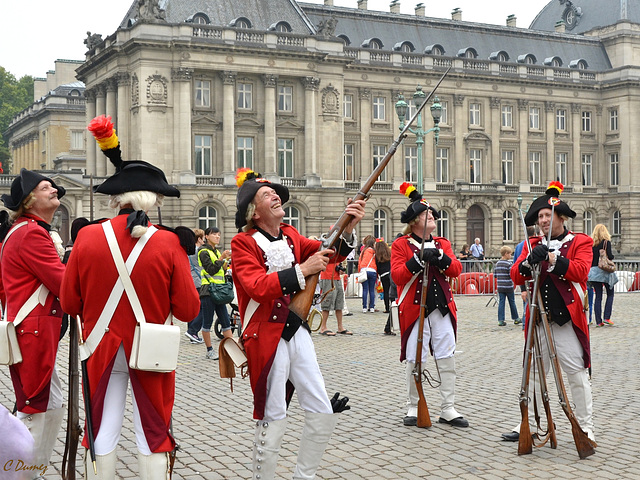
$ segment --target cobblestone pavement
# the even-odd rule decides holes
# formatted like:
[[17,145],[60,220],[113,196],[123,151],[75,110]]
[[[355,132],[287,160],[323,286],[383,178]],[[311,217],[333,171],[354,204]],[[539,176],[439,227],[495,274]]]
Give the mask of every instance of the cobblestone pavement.
[[[382,313],[361,313],[360,299],[347,299],[354,315],[345,318],[345,324],[355,335],[331,337],[312,335],[329,394],[338,391],[349,396],[352,410],[342,414],[317,475],[322,479],[504,479],[523,478],[602,479],[639,478],[638,454],[640,431],[637,427],[640,416],[638,347],[640,343],[639,294],[615,294],[613,327],[592,328],[594,418],[599,446],[595,455],[579,461],[568,422],[556,400],[551,374],[549,380],[553,414],[558,430],[558,449],[552,450],[548,445],[525,456],[517,456],[517,444],[502,442],[499,436],[519,422],[518,393],[521,383],[523,338],[521,328],[510,322],[504,328],[497,325],[497,309],[488,296],[458,297],[459,325],[457,356],[457,409],[470,421],[470,428],[460,429],[438,424],[439,392],[425,384],[425,393],[434,424],[429,430],[402,426],[405,409],[404,367],[398,362],[400,338],[382,335],[386,315]],[[220,379],[217,362],[204,359],[204,345],[190,345],[183,336],[178,370],[173,432],[181,444],[173,479],[250,479],[251,453],[254,431],[249,380],[235,379],[231,394],[228,381]],[[280,479],[292,477],[304,417],[294,397],[277,473]],[[117,471],[120,478],[137,478],[136,450],[129,406],[118,451]],[[12,408],[13,395],[7,367],[0,368],[0,403]],[[58,478],[65,438],[62,431],[51,462],[56,474],[50,468],[47,478]],[[62,341],[58,363],[62,378],[66,376],[68,341]],[[335,317],[330,317],[329,324],[335,330]],[[432,361],[426,365],[433,371]]]

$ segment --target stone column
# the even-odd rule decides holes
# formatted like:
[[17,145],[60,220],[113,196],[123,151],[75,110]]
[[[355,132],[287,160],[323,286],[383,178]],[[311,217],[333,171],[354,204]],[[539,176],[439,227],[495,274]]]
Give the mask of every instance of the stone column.
[[463,132],[468,124],[467,113],[464,108],[465,104],[464,99],[465,99],[464,95],[458,94],[453,96],[454,114],[455,144],[455,151],[453,161],[455,168],[454,181],[468,182],[467,174],[469,167],[465,149]]
[[[501,101],[499,97],[490,97],[490,124],[487,132],[492,139],[491,146],[491,157],[493,158],[488,159],[490,167],[490,173],[491,177],[488,182],[482,182],[484,183],[497,182],[501,183],[502,179],[501,173],[502,163],[502,158],[500,150],[500,139],[501,123],[500,119],[501,111]],[[516,167],[516,160],[514,157],[514,170]],[[515,171],[514,173],[514,181],[515,179]]]
[[[109,161],[106,156],[105,157],[100,148],[94,139],[94,145],[96,153],[96,176],[106,176],[106,165]],[[95,90],[96,100],[96,116],[106,114],[105,93],[105,85],[98,85]]]
[[[264,168],[266,178],[277,176],[277,167],[276,122],[276,89],[278,76],[273,74],[264,74],[262,78],[264,85],[265,94],[264,139]],[[256,164],[255,168],[259,168]]]
[[599,187],[608,185],[607,179],[606,156],[605,147],[607,126],[603,117],[603,106],[600,104],[596,106],[596,113],[594,127],[597,137],[597,145],[598,143],[597,155],[594,159],[594,186]]
[[519,155],[519,159],[516,163],[518,167],[518,179],[520,184],[530,184],[529,171],[529,160],[527,139],[528,137],[528,129],[529,121],[528,117],[529,113],[529,101],[524,99],[518,99],[517,105],[518,107],[518,119]]
[[545,102],[545,116],[546,124],[545,128],[547,165],[546,172],[546,179],[545,176],[545,172],[542,172],[541,180],[542,186],[546,186],[550,182],[556,180],[555,159],[555,104],[552,102]]
[[[86,141],[86,173],[89,175],[96,175],[96,142],[92,134],[88,130],[85,131]],[[87,126],[96,115],[96,100],[95,91],[92,89],[87,89],[84,93],[86,100],[86,124]]]
[[[105,87],[106,95],[105,107],[106,109],[106,115],[111,116],[112,120],[117,132],[119,132],[119,121],[117,113],[117,100],[116,102],[117,84],[115,78],[110,78],[106,83]],[[116,172],[114,165],[106,158],[105,167],[106,175],[111,175]]]
[[580,141],[581,133],[581,105],[573,103],[571,105],[571,129],[570,133],[572,140],[572,169],[571,176],[567,179],[568,183],[572,183],[576,187],[582,188],[581,157]]
[[117,89],[117,118],[118,122],[116,126],[123,159],[130,159],[130,151],[129,142],[130,134],[129,103],[130,95],[129,97],[130,75],[126,72],[121,72],[116,75]]
[[[361,125],[360,148],[360,176],[361,182],[368,177],[373,170],[372,148],[370,142],[371,116],[371,91],[367,88],[359,88],[360,106],[360,121]],[[400,152],[401,157],[405,156]]]
[[220,74],[223,84],[223,146],[222,150],[223,158],[223,173],[225,185],[235,185],[235,130],[234,126],[235,98],[235,84],[237,72],[225,71]]
[[[176,69],[172,69],[172,75],[174,106],[173,111],[173,133],[174,137],[173,146],[173,163],[174,181],[182,183],[182,175],[193,177],[191,162],[191,139],[192,135],[191,126],[191,92],[193,69],[185,68],[180,68]],[[191,178],[190,183],[195,183],[195,178]],[[185,182],[189,180],[185,177]]]
[[305,134],[304,138],[305,146],[304,150],[305,154],[304,165],[304,177],[307,181],[307,186],[319,186],[321,182],[317,172],[317,158],[316,135],[317,131],[316,124],[316,99],[320,81],[317,77],[308,76],[300,79],[305,89],[305,126],[304,130]]

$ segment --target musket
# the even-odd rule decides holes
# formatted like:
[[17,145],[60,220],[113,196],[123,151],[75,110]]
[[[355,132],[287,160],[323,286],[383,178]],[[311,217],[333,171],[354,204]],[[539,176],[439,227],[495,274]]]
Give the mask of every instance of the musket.
[[[81,361],[82,380],[83,388],[83,393],[85,412],[86,430],[87,440],[89,448],[89,452],[93,467],[94,473],[97,476],[96,460],[92,416],[92,409],[90,395],[90,386],[89,377],[87,369],[87,364],[88,358]],[[79,339],[82,339],[81,333],[81,321],[80,317],[77,317]]]
[[[409,129],[451,69],[450,66],[444,73],[432,90],[404,127],[389,149],[386,155],[373,171],[353,198],[353,201],[362,200],[367,200],[369,192],[390,161],[399,146],[404,140],[408,134]],[[291,301],[289,305],[289,310],[296,314],[300,319],[306,319],[313,303],[313,298],[320,274],[318,273],[305,277],[306,286],[304,290],[299,291],[291,297]],[[325,234],[321,238],[322,242],[320,246],[319,250],[334,248],[340,241],[340,237],[353,218],[352,216],[343,212],[332,228]]]
[[79,421],[79,371],[78,367],[79,345],[79,341],[78,326],[76,322],[70,320],[69,325],[70,344],[69,349],[69,376],[68,409],[65,448],[63,456],[62,469],[62,478],[65,480],[75,480],[76,476],[76,461],[77,451],[81,429]]

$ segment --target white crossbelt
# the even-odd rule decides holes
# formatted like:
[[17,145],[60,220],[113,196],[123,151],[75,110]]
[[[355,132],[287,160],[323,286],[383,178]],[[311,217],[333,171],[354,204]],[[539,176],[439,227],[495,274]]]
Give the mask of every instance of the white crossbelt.
[[[90,334],[83,344],[81,344],[79,348],[81,360],[85,360],[91,356],[108,330],[108,327],[117,307],[124,292],[124,284],[119,276],[109,296],[105,306]],[[151,226],[143,236],[139,238],[137,242],[125,263],[128,272],[132,271],[144,247],[153,234],[157,231],[157,227]],[[114,238],[116,238],[110,220],[102,224],[103,229],[108,240],[109,238],[109,229]]]

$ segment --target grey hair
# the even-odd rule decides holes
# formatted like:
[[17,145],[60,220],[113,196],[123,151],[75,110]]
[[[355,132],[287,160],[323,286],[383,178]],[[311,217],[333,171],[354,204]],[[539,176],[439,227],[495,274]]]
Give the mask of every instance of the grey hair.
[[418,223],[418,217],[415,217],[409,221],[405,226],[402,231],[403,234],[406,235],[412,232],[412,226]]
[[243,228],[242,230],[245,232],[250,230],[250,229],[254,227],[254,223],[252,218],[255,211],[255,204],[252,202],[250,202],[247,207],[247,211],[245,216],[246,224]]
[[[116,209],[120,209],[129,204],[134,210],[141,210],[147,213],[152,207],[156,206],[160,207],[163,205],[164,197],[163,195],[148,191],[134,191],[130,192],[126,192],[116,195],[111,195],[109,201],[109,207]],[[149,227],[141,226],[135,226],[130,234],[134,238],[139,238],[146,233]]]

